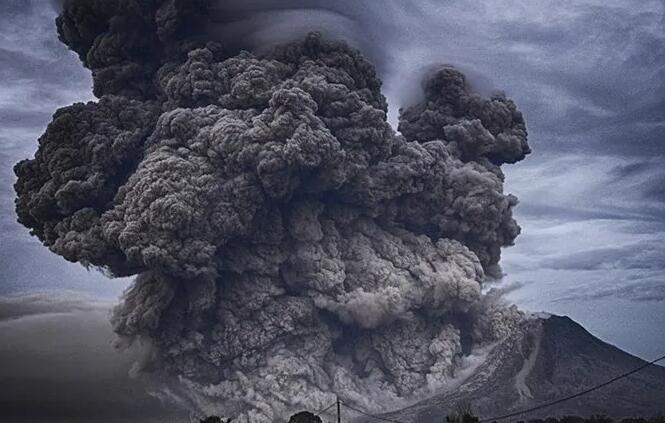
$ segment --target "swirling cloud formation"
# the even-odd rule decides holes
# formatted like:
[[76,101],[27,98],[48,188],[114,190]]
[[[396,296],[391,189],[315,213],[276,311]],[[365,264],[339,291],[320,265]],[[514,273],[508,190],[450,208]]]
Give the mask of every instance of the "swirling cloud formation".
[[290,414],[296,407],[322,407],[337,395],[375,408],[437,390],[455,375],[467,353],[504,336],[521,317],[520,312],[480,293],[483,280],[500,275],[500,248],[511,244],[520,231],[511,214],[517,198],[503,193],[502,164],[518,162],[529,153],[525,123],[513,102],[500,94],[487,99],[471,92],[461,72],[444,67],[427,78],[423,102],[402,111],[398,134],[386,122],[387,106],[374,67],[356,50],[315,33],[260,54],[232,51],[203,35],[205,2],[166,0],[67,0],[58,22],[60,36],[93,72],[97,101],[60,109],[42,137],[35,158],[17,163],[16,204],[20,222],[54,252],[69,260],[105,269],[110,275],[138,275],[112,317],[115,330],[122,338],[148,340],[155,352],[145,369],[170,378],[164,391],[200,409],[238,416],[240,421],[265,422]]

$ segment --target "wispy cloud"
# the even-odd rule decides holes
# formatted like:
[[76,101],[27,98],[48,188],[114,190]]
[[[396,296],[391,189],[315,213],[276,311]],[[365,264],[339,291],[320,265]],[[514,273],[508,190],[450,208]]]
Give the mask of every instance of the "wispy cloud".
[[19,319],[24,317],[45,315],[50,314],[68,314],[82,312],[98,311],[104,313],[109,312],[112,306],[112,302],[99,300],[77,291],[57,290],[44,290],[46,291],[29,292],[4,296],[0,296],[0,321]]

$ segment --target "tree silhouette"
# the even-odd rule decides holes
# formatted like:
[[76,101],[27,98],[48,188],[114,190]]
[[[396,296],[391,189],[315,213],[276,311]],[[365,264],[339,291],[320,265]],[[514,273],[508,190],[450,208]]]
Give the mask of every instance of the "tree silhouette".
[[462,401],[457,404],[454,411],[445,418],[446,423],[479,423],[479,418],[474,416],[471,403],[467,401]]
[[291,416],[288,423],[322,423],[322,420],[318,416],[306,411],[303,411],[298,413]]
[[221,417],[215,416],[211,416],[204,419],[200,420],[200,423],[231,423],[232,419],[233,418],[229,418],[225,419]]

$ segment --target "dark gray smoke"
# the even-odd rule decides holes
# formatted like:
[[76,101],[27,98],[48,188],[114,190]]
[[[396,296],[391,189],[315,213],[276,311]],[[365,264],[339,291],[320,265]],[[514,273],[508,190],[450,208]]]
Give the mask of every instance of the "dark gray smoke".
[[511,214],[517,198],[503,194],[502,164],[520,161],[528,152],[525,123],[512,101],[502,96],[484,98],[470,92],[463,75],[450,67],[437,70],[424,83],[424,101],[402,112],[398,135],[386,121],[387,105],[374,67],[355,49],[315,33],[259,53],[236,50],[244,41],[220,39],[209,16],[220,22],[220,9],[206,13],[206,1],[68,0],[58,21],[60,36],[93,72],[97,102],[71,105],[56,112],[33,159],[16,164],[18,219],[53,251],[71,261],[103,268],[112,275],[138,275],[111,319],[122,339],[142,339],[154,348],[153,361],[145,365],[158,379],[172,376],[161,392],[202,410],[240,416],[240,421],[267,422],[303,407],[326,406],[336,395],[371,408],[395,406],[444,387],[468,364],[467,355],[504,336],[522,316],[518,311],[480,292],[483,280],[500,276],[500,248],[511,244],[520,231]]

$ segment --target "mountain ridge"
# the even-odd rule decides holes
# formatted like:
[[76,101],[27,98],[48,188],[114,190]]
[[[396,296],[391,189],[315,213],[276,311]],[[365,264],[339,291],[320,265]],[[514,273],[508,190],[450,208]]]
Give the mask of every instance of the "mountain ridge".
[[[483,362],[455,389],[432,396],[403,409],[381,415],[383,417],[404,422],[439,423],[461,402],[469,402],[480,419],[489,419],[554,401],[600,384],[643,365],[647,362],[597,338],[569,317],[553,315],[546,317],[541,315],[527,319],[510,335],[493,347]],[[548,417],[604,415],[615,418],[643,416],[647,417],[665,411],[665,367],[653,365],[607,386],[574,399],[513,418],[514,421]],[[362,418],[355,421],[369,423],[369,419]]]

